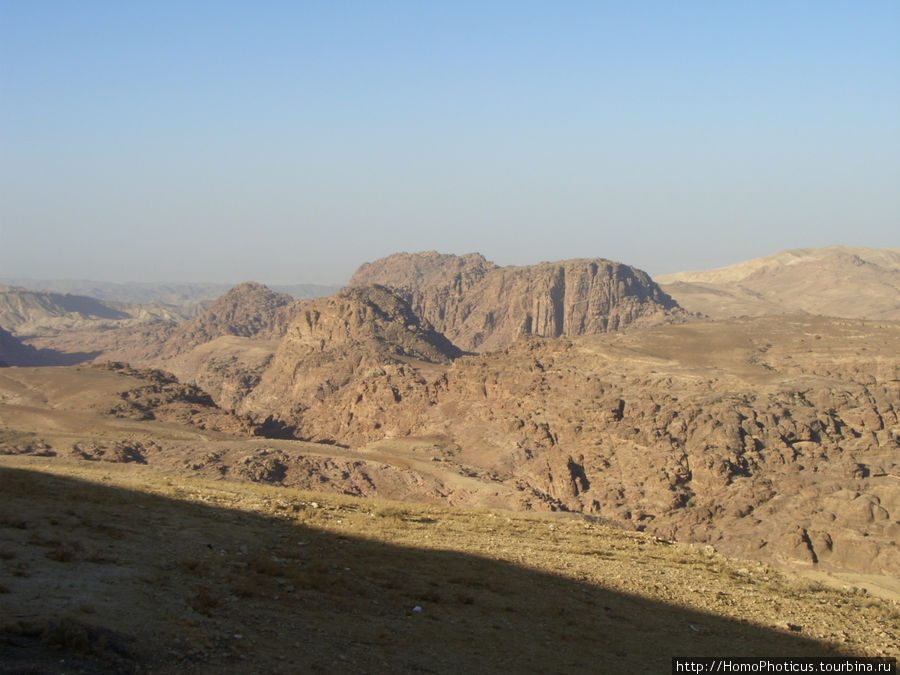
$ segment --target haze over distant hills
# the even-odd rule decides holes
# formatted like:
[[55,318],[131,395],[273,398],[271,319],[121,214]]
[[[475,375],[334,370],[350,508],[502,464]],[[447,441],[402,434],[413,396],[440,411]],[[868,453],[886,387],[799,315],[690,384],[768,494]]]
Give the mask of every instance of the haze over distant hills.
[[[30,290],[87,296],[103,301],[126,303],[161,303],[181,306],[213,300],[221,297],[237,283],[161,282],[106,282],[90,280],[45,280],[18,278],[0,278],[0,284],[20,287]],[[273,290],[290,295],[296,299],[322,297],[336,292],[340,287],[335,285],[306,283],[269,285]]]
[[[224,297],[233,286],[220,284],[114,284],[99,282],[32,281],[31,288],[16,285],[0,286],[0,326],[18,336],[44,336],[66,331],[86,329],[108,329],[128,325],[164,322],[174,324],[199,316],[218,298]],[[317,297],[333,293],[337,287],[310,284],[300,284],[281,287],[288,290],[281,292],[286,303],[298,298]],[[69,290],[60,291],[47,289],[79,289],[80,294]]]
[[692,312],[700,312],[714,318],[791,313],[805,313],[854,318],[900,320],[900,248],[877,249],[854,247],[832,246],[823,248],[795,249],[713,270],[684,272],[656,277],[655,281],[683,307]]

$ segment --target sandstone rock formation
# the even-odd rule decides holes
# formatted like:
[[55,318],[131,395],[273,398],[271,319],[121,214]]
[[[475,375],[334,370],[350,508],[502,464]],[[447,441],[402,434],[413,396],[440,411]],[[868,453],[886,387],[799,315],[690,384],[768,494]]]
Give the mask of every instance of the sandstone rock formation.
[[636,323],[652,323],[683,317],[683,311],[644,272],[622,264],[600,259],[573,260],[522,267],[498,267],[477,254],[469,254],[461,257],[431,253],[397,254],[362,266],[350,280],[349,287],[374,283],[394,288],[407,301],[414,312],[427,320],[463,350],[483,352],[505,348],[521,335],[553,337],[600,333],[617,330]]
[[[415,364],[447,364],[461,352],[427,323],[412,313],[405,302],[386,288],[378,286],[363,286],[345,291],[333,297],[299,303],[294,319],[273,358],[251,394],[241,404],[240,409],[250,414],[270,414],[299,429],[301,437],[313,440],[334,440],[340,430],[335,411],[331,409],[338,392],[344,393],[347,387],[365,387],[367,381],[391,370],[415,371]],[[392,400],[399,394],[387,387]]]
[[308,437],[356,446],[398,437],[425,448],[431,459],[465,476],[516,487],[520,507],[583,511],[668,538],[707,542],[739,556],[894,574],[900,573],[900,501],[900,393],[900,325],[799,318],[678,325],[619,334],[562,339],[524,339],[502,352],[456,359],[450,366],[423,368],[421,363],[386,363],[362,358],[356,368],[350,354],[373,352],[355,347],[337,360],[324,339],[345,321],[331,318],[321,330],[305,329],[280,356],[247,403],[258,411],[275,406]]
[[900,320],[900,249],[875,249],[834,246],[830,247],[791,250],[714,270],[678,273],[660,276],[654,279],[686,309],[719,318],[802,312],[840,317]]
[[[804,316],[685,323],[618,332],[615,327],[678,319],[684,314],[640,272],[608,261],[572,261],[502,269],[477,256],[400,255],[361,268],[353,283],[390,274],[393,288],[355,284],[338,296],[294,303],[254,283],[240,286],[196,320],[153,336],[123,338],[121,351],[134,350],[134,360],[110,349],[104,355],[171,370],[187,383],[203,387],[219,405],[273,431],[357,449],[374,457],[390,453],[406,468],[424,462],[469,486],[480,485],[510,507],[580,511],[669,538],[706,542],[738,556],[900,575],[900,420],[900,324]],[[262,477],[280,472],[275,455],[246,468]],[[428,317],[465,345],[483,353],[464,357]],[[347,456],[327,470],[335,481],[349,465]]]
[[[296,304],[289,295],[275,292],[256,282],[246,282],[235,287],[209,305],[200,316],[177,325],[158,323],[125,327],[102,336],[95,344],[101,349],[96,361],[124,361],[137,366],[163,368],[185,381],[203,388],[223,407],[233,409],[253,389],[286,330]],[[61,340],[55,338],[50,344],[57,346]]]
[[198,317],[179,326],[168,339],[165,352],[178,354],[222,336],[255,337],[282,337],[290,315],[286,308],[294,302],[290,295],[275,292],[256,282],[246,282],[233,288],[214,302]]

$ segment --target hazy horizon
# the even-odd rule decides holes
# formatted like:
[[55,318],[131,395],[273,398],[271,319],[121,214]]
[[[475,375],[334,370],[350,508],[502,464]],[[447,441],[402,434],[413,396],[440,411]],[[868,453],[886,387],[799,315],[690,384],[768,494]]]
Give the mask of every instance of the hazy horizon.
[[839,245],[879,248],[900,246],[900,4],[895,2],[489,3],[336,2],[194,3],[0,3],[0,98],[0,278],[81,279],[112,282],[231,283],[252,279],[274,284],[343,284],[360,264],[400,251],[478,252],[501,266],[580,257],[603,257],[636,266],[653,275],[719,267],[787,249]]
[[[200,278],[192,279],[182,279],[176,278],[145,281],[129,279],[101,279],[89,277],[49,277],[19,276],[0,276],[0,285],[6,284],[27,283],[36,285],[47,284],[48,289],[54,283],[62,284],[95,283],[127,286],[131,285],[140,286],[185,285],[226,287],[248,282],[258,282],[276,290],[280,287],[305,286],[338,287],[344,286],[350,279],[351,274],[347,278],[331,283],[299,279],[293,280],[270,279],[266,277],[252,278],[254,277],[213,280]],[[729,263],[696,269],[680,268],[677,272],[689,272],[711,270],[747,261],[749,257]],[[542,262],[557,262],[566,259],[536,260],[524,263],[524,265],[535,264]],[[439,251],[439,253],[451,253],[457,255],[465,255],[465,253],[479,253],[475,251],[460,253]],[[426,251],[397,251],[394,253],[422,253]],[[656,274],[644,269],[653,277],[663,276],[668,273]],[[882,249],[899,250],[895,247],[882,247]],[[770,252],[773,254],[785,252],[782,250]],[[633,264],[623,260],[614,260],[618,262]],[[872,248],[870,247],[846,247],[850,248]],[[361,261],[360,265],[364,263],[373,261]],[[488,262],[496,262],[488,258]],[[844,245],[835,244],[831,247]],[[825,246],[815,248],[829,248]],[[357,270],[358,264],[353,270]],[[636,265],[632,266],[643,269]],[[601,258],[605,256],[594,256]]]

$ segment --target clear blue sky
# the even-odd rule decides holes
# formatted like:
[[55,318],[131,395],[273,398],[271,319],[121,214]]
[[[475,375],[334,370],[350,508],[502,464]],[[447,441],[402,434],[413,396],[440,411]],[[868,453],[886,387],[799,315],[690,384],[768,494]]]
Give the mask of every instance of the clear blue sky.
[[360,263],[398,251],[480,252],[501,265],[580,257],[607,257],[641,267],[654,274],[723,265],[789,248],[829,244],[900,247],[900,2],[755,0],[601,2],[456,0],[276,2],[162,2],[0,0],[0,277],[343,283]]

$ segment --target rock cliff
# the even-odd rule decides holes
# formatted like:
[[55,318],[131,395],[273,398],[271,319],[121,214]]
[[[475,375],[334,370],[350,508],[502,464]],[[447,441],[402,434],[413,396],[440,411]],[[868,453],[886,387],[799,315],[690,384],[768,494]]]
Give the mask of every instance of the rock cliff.
[[393,288],[407,301],[414,312],[430,322],[461,348],[468,351],[485,352],[505,348],[521,335],[552,337],[602,333],[617,330],[636,323],[654,323],[681,318],[685,313],[644,272],[623,264],[601,259],[582,259],[520,267],[499,267],[475,253],[459,257],[431,252],[416,254],[397,254],[362,266],[350,280],[349,287],[375,283]]
[[[395,369],[414,371],[416,364],[447,364],[461,352],[426,322],[417,317],[403,300],[386,288],[378,286],[362,286],[327,298],[301,302],[283,340],[254,390],[241,404],[242,410],[255,415],[270,415],[299,430],[299,436],[313,440],[334,440],[341,430],[330,407],[350,387],[364,387],[367,381]],[[341,443],[353,440],[341,433]]]

